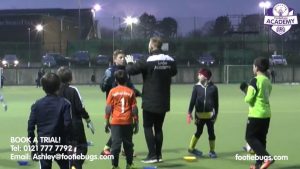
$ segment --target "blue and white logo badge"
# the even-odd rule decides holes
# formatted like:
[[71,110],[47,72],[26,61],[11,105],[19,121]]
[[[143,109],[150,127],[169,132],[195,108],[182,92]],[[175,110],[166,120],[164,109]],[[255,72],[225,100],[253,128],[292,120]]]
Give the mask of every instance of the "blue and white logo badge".
[[277,3],[273,8],[269,8],[264,18],[264,24],[267,25],[271,25],[271,29],[275,32],[280,35],[282,35],[290,30],[291,26],[294,25],[298,24],[297,15],[295,14],[293,9],[282,3]]

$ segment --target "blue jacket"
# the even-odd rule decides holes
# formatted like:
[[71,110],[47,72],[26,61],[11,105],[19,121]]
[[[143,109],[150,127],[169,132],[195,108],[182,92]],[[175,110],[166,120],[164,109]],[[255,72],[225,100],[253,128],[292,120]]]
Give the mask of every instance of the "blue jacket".
[[61,138],[61,144],[66,144],[69,139],[70,135],[72,121],[71,120],[71,109],[70,104],[65,98],[54,95],[46,95],[46,96],[36,101],[31,107],[31,111],[28,122],[28,136],[32,145],[35,137],[35,129],[37,129],[37,136],[40,144],[40,137],[52,137]]
[[[112,88],[117,86],[116,81],[115,83],[115,78],[114,73],[118,70],[122,70],[126,71],[126,67],[122,65],[114,65],[106,69],[104,76],[102,78],[102,82],[100,83],[100,87],[103,92],[106,92],[106,97],[107,97],[109,93]],[[128,74],[128,80],[126,84],[126,86],[134,90],[136,96],[141,96],[141,93],[136,89],[135,88],[133,84],[130,79],[130,77]]]

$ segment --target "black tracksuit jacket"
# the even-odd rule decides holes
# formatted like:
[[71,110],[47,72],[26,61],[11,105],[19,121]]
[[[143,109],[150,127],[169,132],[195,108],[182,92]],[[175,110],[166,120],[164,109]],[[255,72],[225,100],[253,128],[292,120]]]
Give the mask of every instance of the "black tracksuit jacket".
[[60,87],[59,94],[59,95],[65,98],[71,103],[72,117],[72,138],[73,144],[86,144],[87,142],[83,124],[82,119],[88,119],[89,117],[89,115],[85,109],[82,103],[80,95],[76,87],[70,86],[68,85],[70,84],[64,84]]
[[143,78],[142,101],[142,106],[143,110],[148,111],[154,113],[164,113],[170,111],[170,88],[172,77],[177,74],[177,68],[175,60],[171,57],[162,53],[160,50],[153,52],[147,59],[143,59],[139,60],[134,64],[129,64],[125,67],[129,75],[136,75],[141,73]]
[[214,108],[215,114],[213,118],[217,117],[219,107],[218,90],[216,86],[211,82],[210,81],[206,87],[198,83],[195,85],[194,86],[192,94],[188,111],[190,113],[192,113],[194,106],[197,112],[201,113],[202,112],[212,112]]

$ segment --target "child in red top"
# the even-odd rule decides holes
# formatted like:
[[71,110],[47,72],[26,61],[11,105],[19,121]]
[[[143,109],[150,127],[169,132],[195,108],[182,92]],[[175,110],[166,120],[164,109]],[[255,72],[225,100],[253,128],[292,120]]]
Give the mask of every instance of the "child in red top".
[[133,150],[132,135],[138,133],[138,109],[136,105],[136,98],[133,90],[126,86],[127,76],[125,70],[119,70],[115,72],[116,81],[119,85],[111,90],[107,98],[105,111],[106,113],[105,117],[107,122],[107,126],[111,124],[111,129],[112,143],[111,152],[114,157],[112,161],[113,168],[118,168],[119,156],[122,142],[125,152],[127,164],[126,169],[130,169],[133,168]]

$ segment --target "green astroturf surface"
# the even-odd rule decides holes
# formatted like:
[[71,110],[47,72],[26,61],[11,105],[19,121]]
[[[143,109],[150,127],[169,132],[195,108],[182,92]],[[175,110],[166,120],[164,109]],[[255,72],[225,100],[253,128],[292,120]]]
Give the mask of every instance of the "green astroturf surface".
[[[239,90],[239,85],[230,85],[218,84],[220,100],[219,116],[215,125],[216,139],[216,151],[218,155],[218,159],[209,159],[207,155],[209,148],[206,127],[196,147],[204,152],[204,157],[194,162],[187,162],[183,160],[183,156],[188,155],[187,148],[191,137],[195,131],[195,125],[186,125],[186,113],[188,106],[193,85],[173,85],[171,93],[171,111],[167,113],[163,129],[164,133],[163,158],[165,162],[153,165],[159,168],[184,169],[237,169],[248,168],[252,161],[239,161],[235,159],[236,154],[243,155],[247,155],[242,151],[242,147],[245,143],[244,138],[248,108],[248,105],[243,102],[243,95]],[[275,84],[270,98],[272,113],[272,117],[267,140],[268,151],[273,155],[284,155],[288,156],[288,161],[278,161],[270,168],[285,169],[295,169],[300,168],[299,155],[298,156],[300,135],[298,130],[300,129],[300,103],[299,98],[300,86],[293,85]],[[27,136],[27,122],[31,104],[37,99],[44,95],[42,89],[31,86],[6,86],[0,91],[4,94],[8,107],[8,112],[0,111],[1,126],[0,129],[0,169],[13,169],[26,168],[39,169],[39,164],[31,161],[29,166],[20,167],[15,160],[11,160],[11,154],[27,154],[24,151],[18,152],[11,149],[10,145],[26,145],[24,144],[11,144],[10,137],[22,137]],[[88,154],[95,155],[100,153],[107,140],[109,135],[104,132],[104,116],[105,95],[100,91],[98,86],[77,86],[80,92],[87,110],[89,113],[96,129],[95,135],[92,135],[90,131],[86,128],[87,138],[95,144],[89,147]],[[139,168],[150,165],[146,165],[140,162],[147,154],[147,150],[142,127],[142,116],[140,116],[140,132],[134,136],[135,151],[138,156],[134,160],[135,165]],[[97,160],[93,161],[86,161],[83,168],[90,169],[107,169],[111,168],[111,162],[108,160]],[[125,157],[120,157],[120,167],[125,169]],[[141,99],[138,98],[139,109],[141,114]],[[55,162],[52,168],[57,169]],[[138,84],[137,88],[142,88]]]

